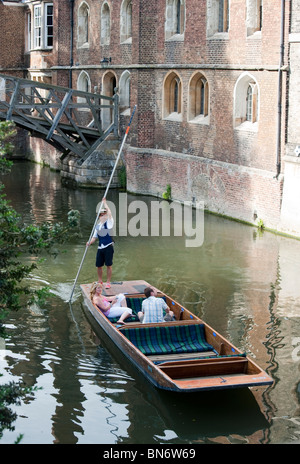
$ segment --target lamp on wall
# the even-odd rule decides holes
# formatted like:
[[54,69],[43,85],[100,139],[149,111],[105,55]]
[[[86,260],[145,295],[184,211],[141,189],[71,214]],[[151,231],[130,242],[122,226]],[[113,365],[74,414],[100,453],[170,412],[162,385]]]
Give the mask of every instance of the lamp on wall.
[[111,57],[107,58],[108,57],[103,57],[103,58],[100,62],[100,64],[105,66],[109,64],[107,63],[111,63]]

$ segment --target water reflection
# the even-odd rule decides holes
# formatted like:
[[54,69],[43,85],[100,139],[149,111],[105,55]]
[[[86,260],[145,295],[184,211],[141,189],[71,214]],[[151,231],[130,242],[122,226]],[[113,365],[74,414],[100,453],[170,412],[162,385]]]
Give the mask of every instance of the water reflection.
[[[8,198],[26,221],[65,220],[68,209],[80,209],[82,238],[71,237],[58,258],[47,257],[32,277],[32,285],[39,286],[49,283],[52,289],[52,297],[43,308],[35,307],[11,315],[7,321],[8,333],[5,356],[1,361],[2,381],[22,379],[27,385],[43,387],[16,409],[20,415],[16,423],[16,432],[5,433],[2,442],[12,443],[19,433],[25,433],[23,443],[274,443],[298,440],[300,436],[299,405],[300,328],[299,309],[300,242],[266,232],[260,235],[254,228],[212,216],[205,216],[203,247],[186,249],[183,237],[116,237],[113,276],[116,280],[144,279],[156,285],[201,317],[242,350],[247,351],[276,381],[272,387],[231,392],[199,394],[194,398],[160,392],[150,386],[102,336],[95,337],[82,310],[80,290],[76,288],[71,307],[67,304],[78,267],[84,252],[85,243],[90,234],[101,192],[92,190],[70,190],[61,186],[59,174],[30,163],[16,163],[12,175],[3,176]],[[95,260],[96,248],[90,248],[79,279],[79,283],[90,282],[96,278]],[[111,192],[111,199],[118,205],[118,192]],[[146,203],[154,200],[142,197]],[[137,199],[129,195],[129,201]]]

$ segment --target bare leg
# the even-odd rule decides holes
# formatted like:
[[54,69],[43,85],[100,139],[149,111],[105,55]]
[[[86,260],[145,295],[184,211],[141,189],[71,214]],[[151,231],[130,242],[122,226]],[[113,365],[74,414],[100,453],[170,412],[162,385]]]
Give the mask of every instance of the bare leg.
[[97,269],[98,279],[99,282],[102,283],[102,267],[98,267]]
[[110,283],[111,282],[112,272],[112,266],[107,266],[107,283]]
[[120,323],[124,323],[124,320],[130,316],[131,314],[130,312],[126,310],[127,311],[124,311],[120,318],[117,322]]

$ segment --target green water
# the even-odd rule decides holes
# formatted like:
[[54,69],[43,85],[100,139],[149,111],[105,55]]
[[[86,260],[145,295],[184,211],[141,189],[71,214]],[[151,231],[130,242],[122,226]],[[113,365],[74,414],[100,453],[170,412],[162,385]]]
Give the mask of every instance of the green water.
[[[274,378],[274,386],[242,390],[181,395],[158,391],[145,381],[103,335],[100,340],[93,332],[83,312],[80,288],[76,286],[71,307],[68,302],[73,285],[95,218],[96,205],[101,201],[101,192],[96,190],[73,190],[61,187],[60,174],[30,163],[20,162],[15,164],[12,175],[2,176],[8,198],[16,210],[23,215],[25,221],[36,222],[46,220],[65,221],[69,209],[78,209],[81,214],[81,238],[71,236],[57,259],[47,257],[31,278],[33,286],[49,284],[52,290],[51,297],[45,306],[25,309],[10,315],[6,323],[9,338],[0,356],[1,382],[23,380],[28,385],[43,387],[15,408],[18,414],[14,432],[5,432],[1,443],[12,443],[20,433],[24,434],[23,443],[161,444],[196,445],[203,443],[285,443],[300,439],[300,285],[300,241],[265,232],[259,235],[255,228],[209,215],[204,215],[204,238],[202,246],[186,248],[185,237],[116,236],[113,280],[144,279],[172,296],[186,307],[196,313],[239,348],[245,351]],[[77,284],[96,281],[95,244],[88,250]],[[141,201],[149,206],[157,199],[128,195],[128,202]],[[114,202],[118,211],[119,192],[110,192],[108,199]]]

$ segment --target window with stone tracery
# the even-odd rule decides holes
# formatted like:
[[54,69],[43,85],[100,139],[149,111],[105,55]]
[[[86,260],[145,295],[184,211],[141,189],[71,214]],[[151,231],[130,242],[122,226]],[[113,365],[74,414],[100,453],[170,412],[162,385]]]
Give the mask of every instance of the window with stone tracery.
[[171,71],[166,78],[164,84],[164,95],[163,102],[164,100],[163,111],[163,117],[169,119],[182,120],[182,85],[181,80],[177,73]]
[[203,74],[198,71],[192,78],[189,85],[189,107],[188,118],[190,122],[208,123],[209,107],[209,88],[207,80]]

